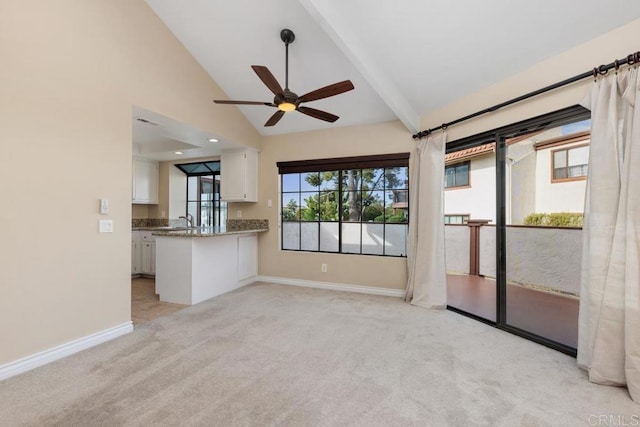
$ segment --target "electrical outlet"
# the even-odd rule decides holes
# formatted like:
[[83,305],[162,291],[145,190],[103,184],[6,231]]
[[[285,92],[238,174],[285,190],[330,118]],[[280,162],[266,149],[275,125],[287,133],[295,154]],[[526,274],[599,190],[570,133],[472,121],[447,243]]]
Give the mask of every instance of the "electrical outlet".
[[241,210],[237,210],[236,215],[237,218],[242,218],[242,212]]
[[321,272],[326,273],[327,271],[327,264],[323,264],[325,263],[321,264]]

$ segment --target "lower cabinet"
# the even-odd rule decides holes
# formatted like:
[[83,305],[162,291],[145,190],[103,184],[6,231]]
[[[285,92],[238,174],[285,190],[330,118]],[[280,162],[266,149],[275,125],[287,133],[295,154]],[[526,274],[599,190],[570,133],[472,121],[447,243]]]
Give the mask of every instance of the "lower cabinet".
[[156,265],[155,261],[156,257],[156,248],[155,237],[153,236],[151,231],[132,231],[132,259],[131,274],[136,275],[155,276]]
[[155,242],[146,242],[142,244],[142,260],[141,273],[147,275],[155,275],[155,250],[156,246]]
[[141,274],[141,256],[140,231],[132,231],[131,252],[131,275],[137,275]]

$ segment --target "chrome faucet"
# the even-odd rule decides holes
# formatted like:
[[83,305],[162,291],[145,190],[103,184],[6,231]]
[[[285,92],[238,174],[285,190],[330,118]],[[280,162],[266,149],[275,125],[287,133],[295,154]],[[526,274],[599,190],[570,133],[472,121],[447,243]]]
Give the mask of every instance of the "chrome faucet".
[[194,227],[193,222],[193,217],[191,214],[187,213],[186,216],[179,216],[179,219],[185,219],[186,223],[186,226],[190,228]]

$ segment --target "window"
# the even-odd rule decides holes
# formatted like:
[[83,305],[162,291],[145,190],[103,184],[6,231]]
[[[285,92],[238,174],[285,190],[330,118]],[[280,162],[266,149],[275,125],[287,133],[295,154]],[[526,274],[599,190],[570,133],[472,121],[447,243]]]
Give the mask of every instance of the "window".
[[581,145],[568,148],[552,151],[552,160],[553,176],[552,181],[557,181],[581,179],[586,179],[588,166],[589,149],[589,145]]
[[469,177],[470,161],[459,163],[451,165],[445,167],[445,188],[449,188],[467,186],[469,185]]
[[390,155],[278,163],[281,179],[282,250],[288,250],[395,256],[406,256],[406,238],[408,231],[408,161],[409,153]]
[[455,214],[451,215],[448,214],[444,215],[444,223],[447,224],[467,224],[469,220],[470,215],[466,214],[462,215],[458,214]]
[[178,164],[175,166],[187,175],[186,202],[186,212],[194,217],[194,226],[205,227],[220,226],[226,224],[227,212],[227,203],[220,200],[220,168],[219,161],[214,161],[210,162],[206,162],[183,164]]

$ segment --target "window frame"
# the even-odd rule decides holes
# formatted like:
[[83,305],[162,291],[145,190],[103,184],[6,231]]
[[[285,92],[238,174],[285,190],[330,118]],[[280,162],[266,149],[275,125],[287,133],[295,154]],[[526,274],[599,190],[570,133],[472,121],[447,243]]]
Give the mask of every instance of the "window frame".
[[[456,162],[445,166],[444,177],[444,187],[445,191],[449,190],[460,189],[471,188],[471,160],[466,160],[464,161]],[[468,169],[467,174],[467,182],[464,184],[449,186],[447,186],[447,170],[452,168],[456,168],[463,165],[467,165]],[[454,173],[454,177],[458,174]]]
[[[589,147],[590,143],[585,143],[574,145],[568,147],[564,146],[560,148],[550,150],[550,167],[551,183],[560,183],[578,181],[582,181],[586,180],[588,175],[588,170],[587,174],[573,177],[568,177],[568,171],[570,167],[568,164],[568,155],[569,151],[575,149],[585,147]],[[567,173],[567,178],[556,178],[555,175],[556,168],[555,167],[555,154],[558,152],[565,152],[565,159],[567,166],[563,167]],[[585,165],[588,167],[588,159]]]
[[[280,236],[279,249],[283,251],[294,252],[327,253],[345,255],[381,256],[396,258],[406,258],[406,238],[403,253],[398,255],[386,253],[387,249],[386,241],[387,225],[405,225],[408,230],[409,222],[409,180],[409,153],[396,153],[393,154],[351,157],[284,162],[277,162],[279,177],[279,210]],[[302,206],[302,196],[310,191],[302,191],[302,184],[298,183],[298,191],[285,193],[283,184],[284,176],[288,174],[299,174],[301,181],[303,173],[337,172],[338,187],[330,191],[337,192],[338,206],[338,220],[322,220],[320,214],[315,221],[302,221],[299,215],[293,220],[284,220],[285,196],[298,193],[299,197],[298,203]],[[383,222],[363,221],[361,214],[359,222],[346,221],[342,216],[343,198],[345,193],[342,184],[344,171],[349,170],[369,170],[372,169],[383,169],[383,185],[381,190],[366,190],[383,193]],[[396,191],[406,192],[406,208],[402,208],[406,213],[406,222],[387,222],[386,208],[387,206],[386,193]],[[382,253],[363,253],[363,224],[378,224],[382,226],[383,243],[381,247]],[[342,239],[343,231],[343,224],[360,224],[360,232],[359,252],[344,252]],[[338,224],[338,238],[336,251],[322,250],[320,225],[324,222]],[[317,249],[302,249],[302,227],[304,223],[318,224],[318,236]],[[386,188],[385,169],[391,169],[397,167],[406,168],[406,181],[401,188]],[[285,248],[284,226],[287,222],[300,224],[299,235],[300,243],[297,249]],[[325,190],[318,186],[317,194],[322,195]],[[362,188],[358,188],[357,192],[363,192]]]
[[[213,227],[218,227],[222,226],[222,218],[228,218],[228,204],[220,199],[220,186],[215,184],[219,181],[215,178],[220,176],[220,171],[209,168],[205,163],[220,163],[219,159],[205,162],[183,163],[173,165],[185,174],[186,178],[185,183],[185,212],[189,214],[189,203],[196,203],[196,214],[193,226],[200,227],[209,227],[201,224],[202,218],[202,182],[204,178],[211,183],[213,187],[213,197],[211,201],[214,221]],[[182,166],[200,164],[204,164],[211,172],[187,172]],[[196,186],[196,194],[197,196],[195,200],[189,199],[189,178],[197,177]],[[217,201],[215,195],[217,194],[218,196]]]
[[[444,224],[447,225],[467,225],[470,219],[470,214],[444,214],[444,218],[445,220]],[[459,223],[447,223],[446,220],[447,217],[461,217],[463,222]]]

